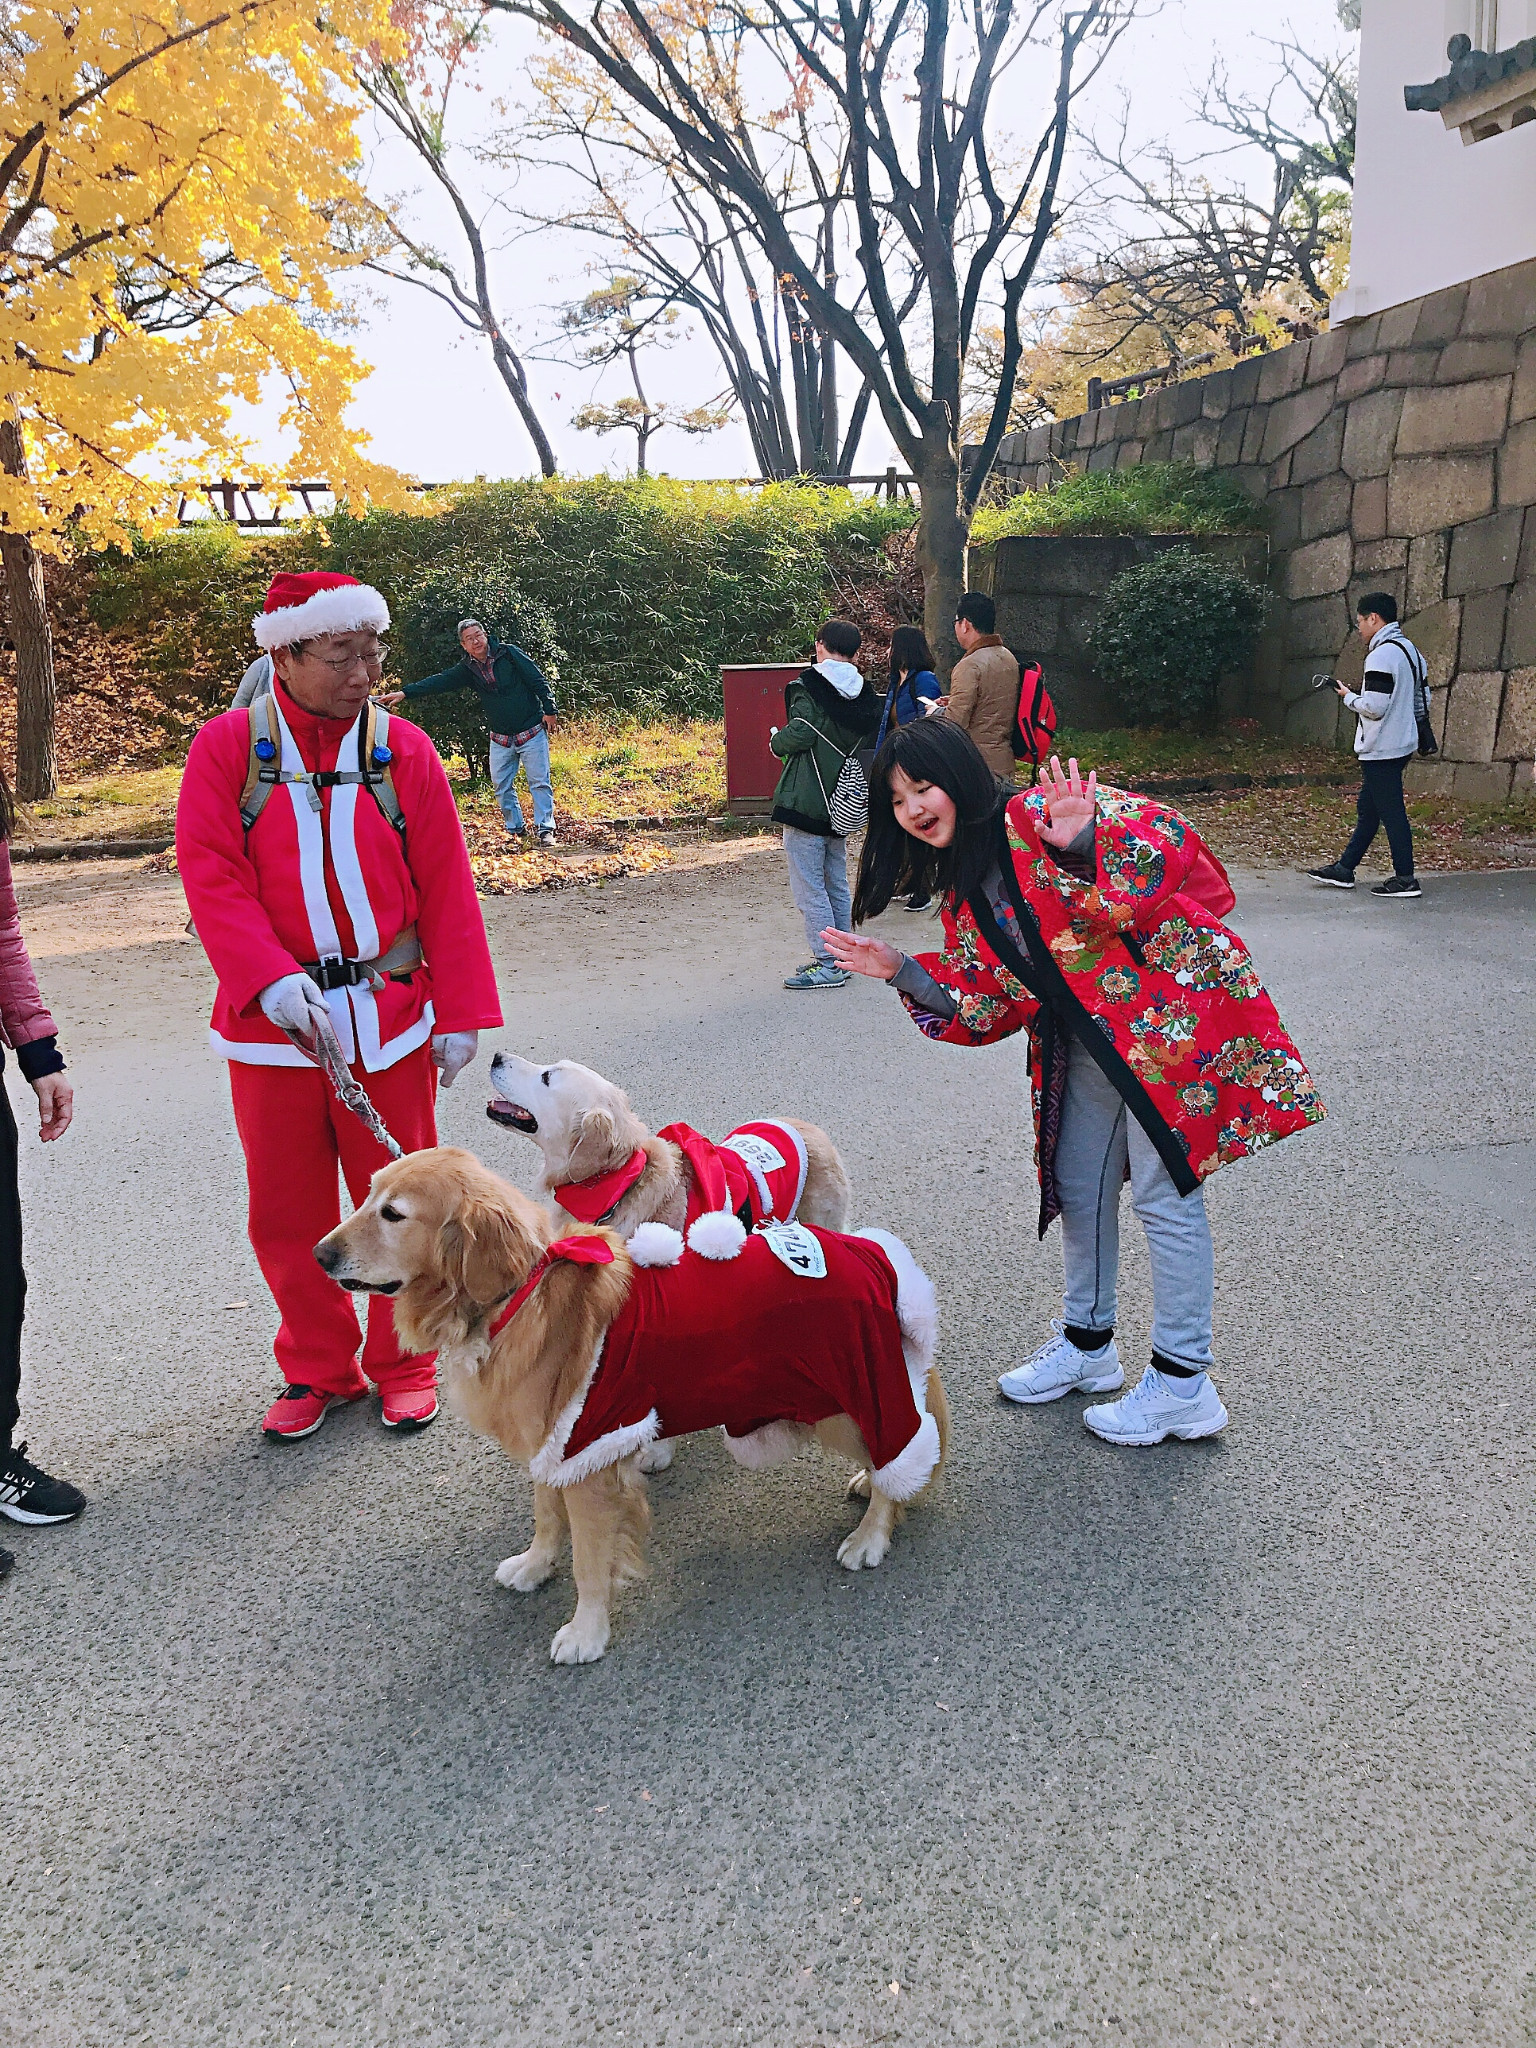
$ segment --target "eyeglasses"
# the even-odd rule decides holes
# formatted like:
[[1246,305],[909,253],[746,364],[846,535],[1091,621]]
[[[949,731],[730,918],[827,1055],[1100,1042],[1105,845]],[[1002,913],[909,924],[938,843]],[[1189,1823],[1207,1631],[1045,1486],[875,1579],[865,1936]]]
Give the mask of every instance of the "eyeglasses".
[[371,679],[376,678],[382,673],[390,651],[388,647],[381,645],[375,652],[364,654],[357,654],[336,658],[323,657],[306,651],[306,657],[328,668],[340,681],[361,667]]

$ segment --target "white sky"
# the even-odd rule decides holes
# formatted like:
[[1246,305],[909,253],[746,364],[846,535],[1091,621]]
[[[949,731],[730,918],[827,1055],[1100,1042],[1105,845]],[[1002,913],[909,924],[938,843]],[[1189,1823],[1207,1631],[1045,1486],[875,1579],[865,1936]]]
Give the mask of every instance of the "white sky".
[[[531,444],[479,341],[461,331],[450,313],[417,289],[374,279],[352,343],[373,368],[359,390],[351,418],[372,435],[374,456],[424,481],[535,473]],[[1193,91],[1219,56],[1238,87],[1261,90],[1275,68],[1262,40],[1290,26],[1308,48],[1332,49],[1340,37],[1333,0],[1297,0],[1275,7],[1258,0],[1166,0],[1158,14],[1133,26],[1078,114],[1084,125],[1112,125],[1122,90],[1131,93],[1134,126],[1144,137],[1186,138],[1191,155],[1200,145],[1186,111]],[[601,252],[577,236],[553,234],[517,243],[498,259],[495,280],[504,324],[525,354],[553,325],[549,310],[589,290]],[[599,437],[569,424],[579,405],[592,395],[619,396],[629,388],[623,373],[593,371],[533,360],[528,367],[541,414],[565,473],[623,472],[633,466],[634,439],[628,433]],[[750,476],[754,467],[745,430],[735,421],[715,436],[660,434],[651,445],[651,467],[682,476]],[[494,123],[493,100],[522,96],[522,66],[532,38],[524,23],[500,20],[479,71],[485,90],[455,103],[458,122]],[[426,197],[419,165],[391,135],[374,140],[370,177],[374,190],[421,195],[405,212],[450,254],[459,254],[446,215]],[[695,404],[719,391],[723,380],[714,351],[697,339],[648,359],[650,395]],[[858,457],[860,470],[881,471],[890,457],[885,430],[873,413]],[[1011,76],[1025,130],[1042,103],[1020,68]],[[453,167],[467,189],[476,189],[476,166],[461,154]]]

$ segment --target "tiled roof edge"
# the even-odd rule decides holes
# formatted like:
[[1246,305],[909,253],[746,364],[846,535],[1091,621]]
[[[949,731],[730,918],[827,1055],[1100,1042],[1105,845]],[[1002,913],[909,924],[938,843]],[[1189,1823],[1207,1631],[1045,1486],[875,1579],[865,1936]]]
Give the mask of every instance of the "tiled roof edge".
[[1444,75],[1428,84],[1404,87],[1404,102],[1408,111],[1438,112],[1458,100],[1470,96],[1502,80],[1536,70],[1536,38],[1529,38],[1506,50],[1489,53],[1472,49],[1469,36],[1459,35],[1451,38],[1446,50],[1451,69]]

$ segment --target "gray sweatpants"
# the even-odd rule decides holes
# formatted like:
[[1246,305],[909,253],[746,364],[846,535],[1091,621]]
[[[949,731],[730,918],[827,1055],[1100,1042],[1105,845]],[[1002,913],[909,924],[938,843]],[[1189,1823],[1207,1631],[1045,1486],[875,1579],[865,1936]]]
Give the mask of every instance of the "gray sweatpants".
[[820,835],[785,825],[783,831],[792,897],[803,918],[813,959],[823,965],[830,962],[821,934],[828,927],[851,932],[851,895],[848,878],[846,841],[841,837]]
[[1147,1237],[1152,1271],[1154,1309],[1152,1349],[1194,1371],[1211,1367],[1214,1273],[1212,1242],[1201,1190],[1181,1197],[1149,1138],[1087,1052],[1073,1040],[1055,1162],[1061,1204],[1065,1276],[1063,1322],[1087,1330],[1110,1330],[1116,1322],[1120,1195],[1128,1160],[1133,1204]]

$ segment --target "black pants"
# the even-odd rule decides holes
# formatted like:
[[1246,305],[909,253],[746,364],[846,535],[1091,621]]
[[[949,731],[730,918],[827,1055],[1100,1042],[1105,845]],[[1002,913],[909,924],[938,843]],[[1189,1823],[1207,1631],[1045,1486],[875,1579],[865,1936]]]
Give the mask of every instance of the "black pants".
[[21,1340],[26,1284],[22,1261],[21,1213],[18,1182],[18,1133],[5,1083],[0,1078],[0,1453],[9,1448],[19,1413],[18,1399],[21,1363]]
[[1380,827],[1385,829],[1396,875],[1407,878],[1414,873],[1411,829],[1404,804],[1403,775],[1411,755],[1389,760],[1360,760],[1362,784],[1357,801],[1357,827],[1340,859],[1340,865],[1353,872],[1372,843]]

